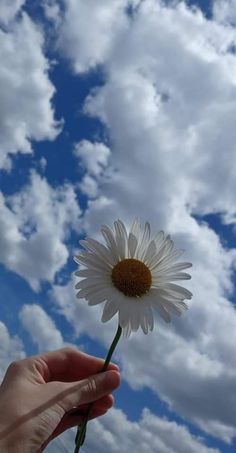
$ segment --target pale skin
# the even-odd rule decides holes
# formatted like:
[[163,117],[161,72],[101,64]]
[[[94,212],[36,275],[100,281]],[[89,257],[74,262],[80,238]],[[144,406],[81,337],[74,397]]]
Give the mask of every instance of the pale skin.
[[106,372],[100,373],[103,364],[103,360],[90,356],[72,348],[64,348],[59,350],[35,356],[14,362],[8,368],[0,389],[0,453],[38,453],[43,451],[51,440],[69,428],[81,424],[86,413],[89,403],[94,402],[90,418],[94,418],[106,413],[113,404],[112,392],[120,385],[120,377],[118,365],[110,364]]

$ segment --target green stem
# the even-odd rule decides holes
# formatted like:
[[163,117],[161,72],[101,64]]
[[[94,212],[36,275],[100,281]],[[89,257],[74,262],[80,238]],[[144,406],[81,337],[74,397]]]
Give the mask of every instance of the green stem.
[[[75,448],[74,453],[79,453],[79,449],[83,444],[85,440],[87,423],[94,403],[90,403],[87,413],[83,422],[78,428],[75,440]],[[118,325],[117,331],[112,343],[110,347],[103,366],[101,370],[101,372],[102,372],[106,371],[110,362],[113,353],[115,349],[120,338],[122,332],[122,328]]]

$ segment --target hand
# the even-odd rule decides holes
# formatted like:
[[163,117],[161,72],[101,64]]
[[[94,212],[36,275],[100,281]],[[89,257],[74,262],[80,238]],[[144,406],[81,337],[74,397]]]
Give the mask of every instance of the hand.
[[54,352],[50,352],[14,362],[9,366],[0,389],[0,453],[8,452],[15,453],[32,453],[41,452],[50,441],[68,428],[81,424],[90,402],[95,402],[89,418],[93,418],[105,414],[113,403],[112,391],[119,386],[120,379],[117,365],[110,364],[107,372],[99,373],[103,365],[104,361],[71,348],[65,348]]

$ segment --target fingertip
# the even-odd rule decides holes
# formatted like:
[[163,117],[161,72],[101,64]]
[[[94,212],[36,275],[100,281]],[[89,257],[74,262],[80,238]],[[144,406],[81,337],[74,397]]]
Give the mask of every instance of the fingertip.
[[120,372],[120,369],[118,365],[114,363],[110,363],[107,369],[110,370],[114,370]]
[[111,408],[114,404],[115,400],[114,396],[111,394],[110,393],[107,397],[106,404],[107,409]]
[[119,387],[121,381],[121,377],[119,371],[115,370],[109,370],[105,373],[107,374],[107,379],[109,384],[111,385],[112,389],[117,389],[115,388]]

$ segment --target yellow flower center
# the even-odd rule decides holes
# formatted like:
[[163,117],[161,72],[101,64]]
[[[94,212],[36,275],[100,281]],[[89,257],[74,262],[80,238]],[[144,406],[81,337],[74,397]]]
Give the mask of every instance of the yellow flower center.
[[139,297],[145,294],[150,290],[152,282],[152,276],[150,271],[148,267],[142,262],[136,259],[128,258],[130,259],[125,259],[117,263],[113,268],[111,277],[114,285],[119,291],[123,292],[126,296],[135,297]]

